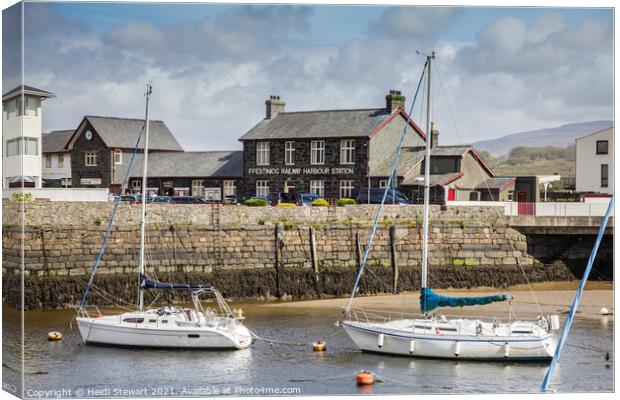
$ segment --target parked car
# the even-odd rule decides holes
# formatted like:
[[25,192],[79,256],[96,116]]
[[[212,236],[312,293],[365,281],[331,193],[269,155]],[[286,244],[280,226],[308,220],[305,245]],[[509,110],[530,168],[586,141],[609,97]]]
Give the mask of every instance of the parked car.
[[207,202],[205,200],[198,197],[192,196],[175,196],[171,197],[171,202],[177,204],[203,204]]
[[[356,200],[358,204],[380,204],[383,198],[384,193],[386,189],[384,188],[361,188],[358,193],[357,199]],[[388,188],[385,203],[386,204],[411,205],[412,203],[407,197],[397,190],[392,188]]]
[[279,192],[271,192],[268,196],[268,200],[269,204],[273,206],[277,205],[281,203],[296,203],[296,200],[295,195],[289,193]]
[[309,193],[302,193],[297,195],[297,204],[300,206],[311,206],[314,201],[322,197],[317,194]]
[[153,198],[152,203],[172,203],[172,199],[171,196],[157,196]]
[[242,203],[242,200],[238,197],[234,195],[226,195],[225,197],[224,195],[223,202],[225,204],[238,204]]
[[124,202],[129,202],[132,204],[138,203],[139,202],[138,197],[137,195],[123,195],[119,197],[121,197],[121,201]]

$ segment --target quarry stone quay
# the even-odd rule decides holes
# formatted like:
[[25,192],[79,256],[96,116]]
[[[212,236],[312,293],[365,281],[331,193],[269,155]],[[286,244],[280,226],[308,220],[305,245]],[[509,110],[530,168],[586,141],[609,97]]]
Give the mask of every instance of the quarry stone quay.
[[[304,299],[346,295],[351,288],[370,233],[375,206],[318,207],[268,207],[220,206],[217,213],[212,206],[148,205],[149,221],[147,232],[147,273],[163,281],[213,284],[228,297],[248,299]],[[436,288],[502,287],[536,281],[570,280],[580,277],[596,235],[580,228],[575,234],[567,225],[548,232],[533,229],[529,221],[524,228],[515,223],[518,217],[504,217],[499,207],[449,207],[443,209],[437,206],[432,209],[429,254],[431,284]],[[55,309],[78,303],[104,237],[110,203],[90,204],[90,209],[79,203],[32,202],[24,204],[25,228],[11,222],[19,213],[15,203],[5,204],[3,234],[3,287],[5,300],[19,303],[21,250],[23,244],[26,293],[25,304],[27,309]],[[365,275],[360,291],[363,295],[418,289],[422,246],[420,206],[387,206],[369,255],[368,268],[381,279]],[[139,242],[138,207],[121,204],[94,282],[102,292],[91,297],[92,304],[111,305],[110,297],[127,302],[135,302]],[[613,239],[610,231],[605,236],[595,263],[592,279],[613,280]],[[168,293],[161,300],[184,300],[178,294]]]

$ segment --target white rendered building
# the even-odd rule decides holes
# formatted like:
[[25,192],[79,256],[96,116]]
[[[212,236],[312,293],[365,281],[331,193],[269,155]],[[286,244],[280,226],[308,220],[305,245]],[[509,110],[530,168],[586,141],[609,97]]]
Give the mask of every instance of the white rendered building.
[[75,130],[61,130],[43,134],[42,139],[42,167],[43,187],[62,187],[66,188],[72,186],[70,150],[65,148]]
[[599,193],[612,194],[614,187],[614,161],[613,157],[614,147],[614,129],[611,127],[576,139],[576,191],[590,193]]
[[2,126],[3,152],[3,188],[24,186],[40,188],[42,184],[42,119],[41,102],[47,98],[56,96],[52,93],[26,85],[21,85],[4,94],[2,98],[3,105]]

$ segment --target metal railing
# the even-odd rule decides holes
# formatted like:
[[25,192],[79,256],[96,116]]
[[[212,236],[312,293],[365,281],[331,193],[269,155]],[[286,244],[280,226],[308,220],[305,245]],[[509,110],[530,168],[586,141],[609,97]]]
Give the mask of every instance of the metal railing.
[[504,204],[505,216],[528,216],[526,215],[541,217],[602,217],[605,213],[608,203],[606,202],[587,203],[581,202],[540,202],[536,203],[526,202],[509,202]]

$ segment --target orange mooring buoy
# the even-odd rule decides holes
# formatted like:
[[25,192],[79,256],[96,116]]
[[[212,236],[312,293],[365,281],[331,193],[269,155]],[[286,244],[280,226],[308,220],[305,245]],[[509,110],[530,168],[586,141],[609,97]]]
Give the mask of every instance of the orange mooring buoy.
[[375,377],[370,371],[362,370],[356,376],[356,381],[358,385],[371,385],[375,383],[376,382],[376,378]]
[[326,350],[326,343],[320,340],[316,342],[313,342],[313,351],[318,352],[322,352]]

